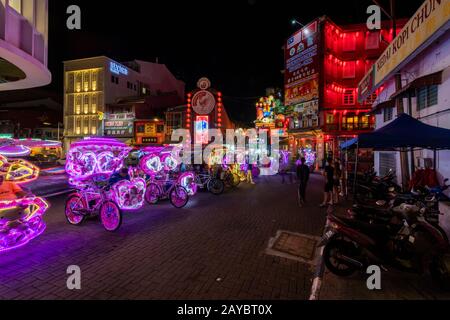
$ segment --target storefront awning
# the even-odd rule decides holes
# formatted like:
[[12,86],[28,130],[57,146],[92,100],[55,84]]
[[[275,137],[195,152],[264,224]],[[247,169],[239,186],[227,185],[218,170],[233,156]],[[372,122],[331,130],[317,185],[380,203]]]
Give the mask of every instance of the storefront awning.
[[443,70],[441,70],[441,71],[421,77],[414,80],[407,85],[403,88],[394,93],[390,98],[390,99],[394,99],[403,95],[407,93],[423,87],[435,85],[440,85],[442,82],[442,76]]

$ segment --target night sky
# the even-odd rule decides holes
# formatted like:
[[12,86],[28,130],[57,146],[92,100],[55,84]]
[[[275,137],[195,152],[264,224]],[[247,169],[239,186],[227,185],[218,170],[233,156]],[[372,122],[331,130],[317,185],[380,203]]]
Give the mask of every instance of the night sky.
[[[297,29],[290,24],[292,17],[305,24],[321,15],[327,15],[338,24],[366,22],[366,10],[373,0],[310,1],[290,0],[191,0],[179,1],[133,0],[116,2],[103,0],[49,0],[49,66],[53,75],[53,82],[50,88],[62,93],[63,61],[100,55],[105,55],[118,61],[126,61],[136,59],[154,61],[158,57],[160,63],[165,63],[178,78],[186,82],[186,90],[192,90],[200,76],[210,77],[214,88],[223,91],[225,106],[233,120],[249,122],[254,118],[256,97],[263,95],[267,87],[283,87],[282,71],[284,62],[281,48],[285,40]],[[69,31],[66,27],[66,8],[72,4],[80,5],[82,12],[82,31]],[[397,16],[410,18],[424,0],[397,0]],[[387,0],[379,1],[388,4]]]

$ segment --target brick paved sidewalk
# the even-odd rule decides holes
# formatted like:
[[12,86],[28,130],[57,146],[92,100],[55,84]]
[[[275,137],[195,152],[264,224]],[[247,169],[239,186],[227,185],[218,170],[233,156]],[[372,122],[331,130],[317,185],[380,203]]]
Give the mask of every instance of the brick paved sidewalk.
[[[153,207],[147,206],[139,212],[125,213],[122,228],[116,233],[106,233],[98,220],[90,220],[78,227],[71,226],[64,220],[64,197],[50,199],[52,207],[45,216],[48,227],[44,234],[27,245],[17,250],[0,254],[0,299],[264,299],[308,299],[314,270],[309,265],[283,258],[270,256],[265,253],[269,241],[280,230],[284,230],[317,236],[321,235],[325,221],[324,211],[318,208],[323,187],[322,177],[313,174],[308,192],[310,204],[300,209],[297,204],[297,186],[293,184],[282,184],[279,176],[259,178],[255,186],[243,184],[236,190],[217,196],[202,192],[193,198],[186,208],[180,210],[173,208],[166,202]],[[82,272],[82,291],[69,291],[66,286],[68,265],[79,265]]]

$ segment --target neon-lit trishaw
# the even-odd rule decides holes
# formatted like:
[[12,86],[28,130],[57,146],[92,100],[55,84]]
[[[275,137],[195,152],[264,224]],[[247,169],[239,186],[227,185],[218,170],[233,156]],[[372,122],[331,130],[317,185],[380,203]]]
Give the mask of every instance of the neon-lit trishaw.
[[169,199],[170,203],[176,208],[182,208],[186,206],[189,200],[189,197],[195,195],[197,191],[197,186],[195,182],[195,175],[191,172],[187,172],[178,174],[174,172],[179,168],[179,163],[173,155],[171,150],[160,148],[149,147],[143,150],[144,154],[140,161],[140,167],[148,177],[147,186],[145,195],[146,202],[152,205],[157,204],[160,200]]
[[[43,216],[49,207],[48,203],[44,199],[30,195],[24,198],[0,201],[0,252],[6,251],[23,246],[33,239],[43,233],[46,227]],[[2,179],[19,184],[23,184],[37,179],[39,175],[39,168],[24,160],[18,160],[8,161],[8,159],[0,155],[0,172],[2,172]]]
[[125,178],[111,185],[110,180],[111,176],[123,168],[124,159],[131,150],[127,145],[114,139],[98,138],[88,138],[73,144],[67,155],[66,171],[70,177],[69,181],[78,191],[70,195],[66,201],[65,214],[69,223],[73,225],[80,225],[87,217],[99,215],[104,228],[108,231],[115,231],[122,225],[122,211],[137,210],[143,207],[146,184],[145,180],[134,175],[130,168],[129,180]]

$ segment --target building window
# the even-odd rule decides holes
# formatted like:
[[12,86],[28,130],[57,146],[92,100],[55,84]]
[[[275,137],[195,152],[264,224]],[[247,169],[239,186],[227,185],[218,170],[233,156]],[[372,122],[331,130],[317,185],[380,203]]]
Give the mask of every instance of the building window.
[[84,98],[84,109],[83,107],[84,114],[88,114],[89,112],[89,95],[85,95]]
[[375,32],[370,32],[367,34],[365,48],[368,50],[374,49],[378,49],[379,47],[380,39],[380,35],[379,31],[373,31]]
[[365,105],[373,105],[377,99],[378,98],[377,93],[374,93],[370,95],[365,101]]
[[79,115],[80,113],[81,115],[81,109],[82,99],[81,95],[77,95],[75,99],[75,114]]
[[114,83],[115,83],[115,76],[111,76],[111,82]]
[[355,51],[356,49],[356,37],[355,33],[351,33],[347,34],[344,34],[343,47],[343,51],[349,52],[351,51]]
[[354,61],[346,61],[348,62],[344,62],[343,69],[343,78],[348,78],[346,79],[355,78],[356,74],[356,62]]
[[433,85],[431,86],[423,87],[419,89],[418,88],[417,99],[417,110],[419,111],[424,109],[438,104],[438,87],[437,85]]
[[97,91],[97,81],[98,73],[97,71],[93,71],[91,77],[92,85],[92,89],[93,91]]
[[354,89],[347,89],[344,91],[343,98],[343,105],[354,105],[356,100],[356,90]]
[[335,123],[335,119],[334,114],[332,114],[328,113],[326,117],[326,124],[333,124]]
[[383,112],[384,116],[384,122],[387,122],[392,120],[393,118],[393,108],[391,107],[387,108],[385,108]]
[[95,94],[93,94],[91,98],[91,110],[93,114],[97,113],[97,95]]

